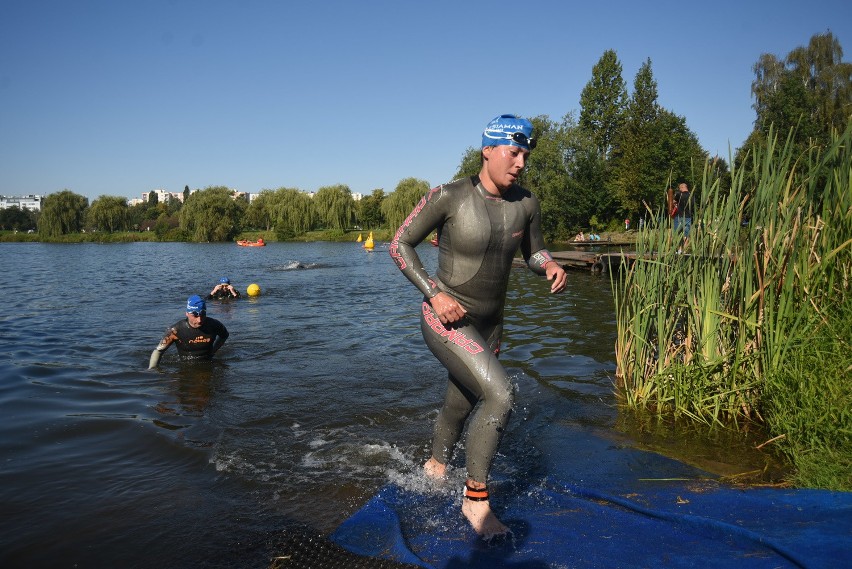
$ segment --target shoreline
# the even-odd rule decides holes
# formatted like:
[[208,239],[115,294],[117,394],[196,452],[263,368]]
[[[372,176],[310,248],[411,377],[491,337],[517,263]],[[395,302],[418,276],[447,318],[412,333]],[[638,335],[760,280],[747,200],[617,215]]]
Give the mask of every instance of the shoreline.
[[[86,233],[69,233],[55,238],[41,239],[38,233],[13,232],[0,230],[0,243],[91,243],[122,243],[143,242],[166,243],[197,243],[192,241],[161,239],[153,232],[148,231],[144,232],[134,231],[107,233],[102,232]],[[359,236],[370,232],[361,230],[342,233],[335,231],[312,231],[291,239],[279,240],[272,231],[250,231],[242,232],[231,241],[221,241],[218,243],[235,243],[240,240],[255,240],[262,236],[267,244],[278,242],[357,242]],[[582,247],[596,246],[609,247],[634,245],[636,236],[635,230],[617,232],[603,232],[600,240],[579,242],[571,241],[555,241],[547,245],[552,251],[563,250],[571,246]],[[393,232],[386,230],[373,230],[374,242],[388,242],[392,240]]]

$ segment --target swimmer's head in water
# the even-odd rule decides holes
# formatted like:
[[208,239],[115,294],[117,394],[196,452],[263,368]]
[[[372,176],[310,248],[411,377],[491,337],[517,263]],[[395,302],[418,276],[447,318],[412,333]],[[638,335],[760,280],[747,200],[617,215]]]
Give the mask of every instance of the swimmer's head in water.
[[230,282],[229,278],[225,277],[221,277],[219,281],[220,284],[230,284]]
[[529,120],[516,117],[515,115],[505,114],[497,117],[488,123],[482,135],[482,147],[504,145],[511,145],[530,150],[536,147],[536,141],[532,136],[533,125]]

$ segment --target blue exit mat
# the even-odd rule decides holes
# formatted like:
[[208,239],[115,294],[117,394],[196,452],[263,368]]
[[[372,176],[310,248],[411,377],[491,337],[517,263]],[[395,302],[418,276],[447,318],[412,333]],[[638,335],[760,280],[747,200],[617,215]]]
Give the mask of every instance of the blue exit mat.
[[493,508],[500,519],[513,530],[513,538],[500,543],[486,543],[474,534],[460,513],[460,485],[427,489],[388,484],[330,536],[332,541],[353,553],[433,569],[486,568],[490,569],[671,568],[852,568],[852,493],[771,488],[739,488],[717,482],[706,472],[653,453],[621,447],[593,436],[564,437],[557,439],[536,441],[547,448],[539,475],[505,476],[491,482]]

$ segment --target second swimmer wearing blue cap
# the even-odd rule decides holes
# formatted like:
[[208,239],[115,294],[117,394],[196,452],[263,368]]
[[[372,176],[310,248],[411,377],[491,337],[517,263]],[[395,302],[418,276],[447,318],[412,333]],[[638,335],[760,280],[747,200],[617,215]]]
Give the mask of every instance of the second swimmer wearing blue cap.
[[228,277],[221,277],[218,283],[214,287],[208,295],[207,299],[221,299],[240,298],[240,292],[232,286]]
[[[475,531],[484,538],[511,533],[491,510],[488,477],[501,437],[507,427],[514,400],[514,388],[507,373],[497,359],[503,327],[503,314],[512,261],[519,248],[530,270],[551,280],[550,293],[561,293],[566,285],[565,271],[546,250],[540,226],[540,205],[536,196],[516,183],[535,144],[531,121],[511,115],[499,115],[488,124],[482,134],[482,165],[479,173],[430,190],[398,230],[388,250],[402,272],[424,295],[421,307],[421,332],[428,347],[449,372],[445,401],[436,421],[431,455],[423,469],[432,478],[445,478],[447,465],[467,426],[465,451],[467,476],[461,510]],[[414,249],[436,230],[439,236],[438,270],[430,276]]]

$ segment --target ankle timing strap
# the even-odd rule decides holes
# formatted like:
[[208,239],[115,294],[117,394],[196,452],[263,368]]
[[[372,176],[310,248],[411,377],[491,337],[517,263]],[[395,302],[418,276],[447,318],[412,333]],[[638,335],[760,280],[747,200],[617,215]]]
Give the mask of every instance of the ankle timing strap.
[[489,494],[486,486],[480,489],[476,489],[466,484],[465,489],[464,497],[469,500],[474,501],[487,501],[489,498]]

